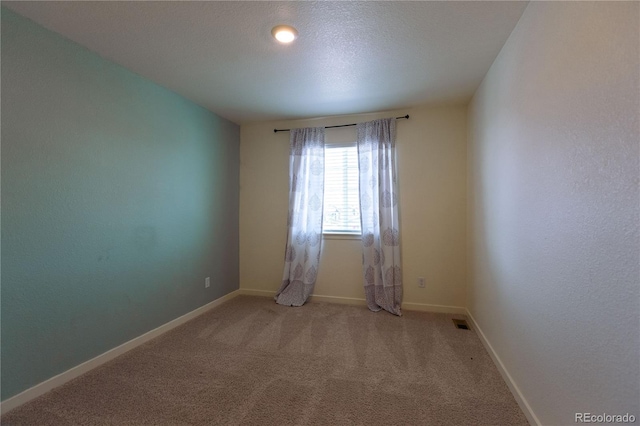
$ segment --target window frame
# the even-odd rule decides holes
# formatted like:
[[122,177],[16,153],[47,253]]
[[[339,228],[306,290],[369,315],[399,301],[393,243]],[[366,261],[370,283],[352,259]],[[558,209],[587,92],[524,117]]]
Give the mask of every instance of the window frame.
[[[348,231],[325,231],[324,221],[325,223],[324,211],[323,214],[323,223],[322,234],[324,239],[349,240],[360,240],[362,235],[361,222],[361,216],[360,219],[360,230],[356,232]],[[356,148],[356,159],[357,157],[357,142],[325,143],[325,154],[328,149],[337,148]],[[358,209],[359,215],[361,214],[359,202],[359,173],[358,175]],[[326,204],[326,154],[325,156],[325,201]],[[323,209],[326,207],[323,204]]]

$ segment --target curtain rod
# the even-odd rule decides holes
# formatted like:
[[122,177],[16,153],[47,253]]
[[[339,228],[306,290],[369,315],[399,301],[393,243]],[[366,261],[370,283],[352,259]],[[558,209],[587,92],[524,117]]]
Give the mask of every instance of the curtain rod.
[[[350,124],[339,125],[329,126],[325,126],[325,128],[336,128],[345,127],[356,126],[357,124],[358,123],[354,123]],[[290,131],[292,129],[274,129],[274,133],[286,131]],[[408,114],[400,117],[396,117],[396,119],[409,119],[410,116]]]

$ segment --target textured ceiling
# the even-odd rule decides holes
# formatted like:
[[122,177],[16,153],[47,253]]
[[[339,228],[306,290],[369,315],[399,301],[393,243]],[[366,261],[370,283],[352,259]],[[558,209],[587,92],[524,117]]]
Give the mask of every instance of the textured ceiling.
[[[214,112],[237,123],[261,120],[299,118],[379,111],[429,104],[466,102],[470,99],[526,7],[527,2],[268,2],[235,1],[231,2],[47,2],[2,2],[9,8],[131,70],[200,104]],[[271,37],[270,29],[277,24],[290,24],[298,29],[299,37],[292,45],[281,45]]]

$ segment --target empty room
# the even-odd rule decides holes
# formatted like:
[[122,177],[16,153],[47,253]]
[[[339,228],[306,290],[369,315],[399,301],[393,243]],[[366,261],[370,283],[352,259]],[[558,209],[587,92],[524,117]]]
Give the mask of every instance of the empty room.
[[0,424],[5,425],[546,425],[640,423],[640,2],[446,1],[256,1],[3,1],[1,9],[1,143]]

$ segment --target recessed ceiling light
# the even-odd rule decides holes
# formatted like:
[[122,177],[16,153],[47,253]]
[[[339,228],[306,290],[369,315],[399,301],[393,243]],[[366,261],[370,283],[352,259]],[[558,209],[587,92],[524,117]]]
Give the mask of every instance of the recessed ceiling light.
[[296,39],[298,34],[297,30],[291,26],[285,25],[279,25],[274,27],[271,32],[273,36],[277,40],[282,43],[289,43]]

